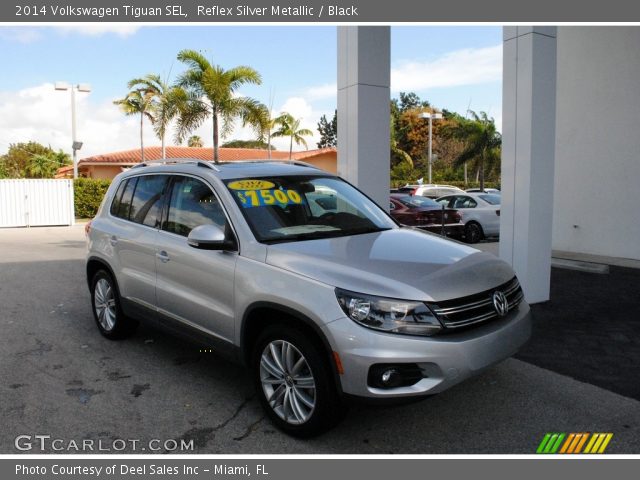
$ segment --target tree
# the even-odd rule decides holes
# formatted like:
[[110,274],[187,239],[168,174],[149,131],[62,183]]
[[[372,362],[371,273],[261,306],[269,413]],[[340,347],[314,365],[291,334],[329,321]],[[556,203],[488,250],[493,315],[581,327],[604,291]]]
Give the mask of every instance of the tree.
[[291,160],[293,143],[297,145],[304,145],[308,150],[308,146],[304,136],[309,136],[314,135],[312,131],[308,129],[300,128],[300,119],[295,119],[290,113],[283,113],[279,118],[279,122],[280,128],[272,134],[272,137],[290,137],[290,141],[289,160]]
[[400,114],[408,110],[415,109],[425,109],[431,107],[430,102],[421,99],[416,93],[412,92],[407,93],[403,92],[399,92],[399,100],[394,100],[399,111]]
[[322,115],[318,124],[318,131],[320,135],[320,140],[317,144],[317,148],[336,147],[337,145],[337,110],[335,110],[333,118],[330,122],[327,120],[326,115]]
[[202,124],[207,118],[212,117],[213,125],[213,141],[214,161],[218,161],[219,157],[218,152],[219,138],[220,132],[224,138],[231,131],[235,118],[241,118],[243,126],[250,125],[259,130],[263,127],[256,119],[260,116],[261,103],[254,99],[237,95],[237,91],[241,86],[249,84],[261,84],[261,76],[256,70],[247,66],[238,66],[225,71],[221,66],[213,65],[199,52],[192,50],[183,50],[178,53],[177,59],[189,67],[178,79],[178,85],[185,89],[182,99],[178,104],[178,129],[176,135],[179,144],[187,134]]
[[462,141],[464,146],[462,152],[454,159],[454,166],[461,166],[468,163],[478,170],[480,189],[484,189],[485,174],[494,170],[499,169],[501,153],[501,134],[497,132],[493,118],[489,118],[485,112],[478,114],[469,110],[470,119],[461,119],[444,132],[447,136]]
[[[31,171],[37,171],[37,178],[49,178],[53,177],[57,169],[63,166],[71,164],[71,159],[69,155],[60,150],[56,152],[49,147],[40,144],[36,142],[31,141],[22,143],[10,144],[7,154],[0,156],[0,178],[23,178],[33,176]],[[46,157],[51,170],[49,176],[42,177],[39,168],[33,164],[33,157],[40,155]],[[44,159],[37,160],[40,164],[44,164]]]
[[144,119],[145,117],[153,122],[154,118],[152,114],[152,94],[148,92],[143,88],[138,88],[131,91],[122,99],[113,101],[113,103],[119,106],[122,111],[128,116],[133,115],[140,115],[140,134],[141,156],[141,161],[145,162],[143,133]]
[[30,158],[26,168],[26,176],[29,178],[53,178],[59,165],[50,157],[44,154],[36,154]]
[[184,92],[180,91],[177,87],[172,87],[162,80],[160,76],[156,74],[149,74],[141,78],[135,78],[128,82],[128,88],[140,91],[149,102],[148,106],[150,115],[148,118],[152,121],[156,135],[161,141],[162,158],[166,159],[166,149],[165,140],[166,132],[172,120],[176,115],[179,102],[184,99]]
[[[240,148],[257,149],[268,150],[269,145],[265,142],[260,140],[234,140],[227,142],[222,145],[223,148]],[[271,146],[271,150],[275,150],[275,147]]]
[[193,135],[191,136],[190,136],[187,142],[188,147],[193,147],[202,148],[204,145],[202,139],[197,135]]
[[414,167],[413,160],[409,154],[405,151],[398,147],[398,143],[396,137],[396,129],[393,115],[390,118],[390,153],[391,167],[396,166],[400,164],[405,164],[410,169]]
[[271,139],[274,128],[282,123],[284,113],[277,117],[273,117],[270,108],[263,104],[259,104],[256,109],[249,113],[248,123],[255,125],[257,136],[257,142],[264,145],[268,152],[268,158],[271,159],[271,152],[274,148],[271,144]]

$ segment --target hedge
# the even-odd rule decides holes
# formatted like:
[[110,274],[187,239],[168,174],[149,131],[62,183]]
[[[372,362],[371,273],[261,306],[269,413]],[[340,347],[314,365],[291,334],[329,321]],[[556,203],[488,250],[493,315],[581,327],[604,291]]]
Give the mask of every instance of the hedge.
[[74,192],[75,214],[76,218],[93,218],[96,214],[104,196],[111,182],[111,180],[84,178],[79,178],[74,181]]

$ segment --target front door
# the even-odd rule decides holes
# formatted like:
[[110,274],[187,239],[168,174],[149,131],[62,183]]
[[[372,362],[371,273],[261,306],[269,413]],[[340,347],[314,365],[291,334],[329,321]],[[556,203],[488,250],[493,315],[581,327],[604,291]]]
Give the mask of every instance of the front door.
[[232,343],[234,336],[234,280],[237,252],[203,250],[188,246],[187,237],[190,231],[197,226],[207,224],[216,224],[226,231],[230,231],[227,218],[218,198],[207,184],[198,178],[187,176],[173,176],[167,212],[164,218],[162,228],[158,233],[156,294],[159,312],[168,317]]

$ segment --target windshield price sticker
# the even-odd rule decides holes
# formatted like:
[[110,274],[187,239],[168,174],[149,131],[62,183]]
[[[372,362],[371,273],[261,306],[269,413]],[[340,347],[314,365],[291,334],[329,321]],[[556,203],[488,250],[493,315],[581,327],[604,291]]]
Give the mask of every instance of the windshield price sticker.
[[264,189],[262,190],[236,190],[235,192],[243,208],[247,208],[272,205],[285,206],[289,204],[302,204],[303,202],[302,198],[299,193],[294,190]]
[[264,190],[273,189],[276,185],[273,183],[268,181],[253,179],[249,179],[247,180],[241,180],[232,182],[228,184],[228,188],[232,190],[239,190],[243,191],[254,190]]

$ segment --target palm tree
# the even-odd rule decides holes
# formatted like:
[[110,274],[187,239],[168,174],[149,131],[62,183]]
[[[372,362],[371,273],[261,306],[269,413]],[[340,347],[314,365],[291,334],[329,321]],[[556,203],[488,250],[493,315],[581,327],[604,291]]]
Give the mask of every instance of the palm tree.
[[156,74],[149,74],[141,78],[135,78],[128,82],[128,88],[138,90],[144,92],[145,97],[148,97],[150,104],[151,120],[153,124],[155,133],[161,141],[162,158],[166,159],[166,154],[165,135],[170,123],[177,113],[177,108],[180,100],[185,95],[176,87],[172,87],[162,80],[160,76]]
[[53,178],[58,166],[56,161],[50,157],[44,154],[35,154],[30,158],[26,168],[26,173],[29,178]]
[[501,154],[501,135],[496,129],[493,117],[489,118],[485,112],[481,111],[479,115],[472,111],[468,111],[472,119],[460,119],[455,123],[444,130],[444,135],[462,141],[464,145],[462,152],[453,160],[454,167],[458,167],[469,163],[477,170],[480,185],[480,189],[484,189],[485,172],[490,172],[499,167]]
[[197,135],[192,135],[194,136],[189,137],[188,142],[187,140],[188,147],[195,147],[202,148],[203,146],[203,142],[201,138]]
[[146,117],[153,122],[154,118],[152,114],[152,96],[143,89],[134,89],[127,94],[123,99],[113,101],[113,103],[119,106],[126,115],[140,115],[140,134],[141,156],[141,162],[145,161],[144,149],[143,132],[144,118]]
[[189,67],[178,79],[178,86],[185,88],[184,93],[178,107],[178,129],[176,133],[177,140],[181,143],[185,136],[195,128],[199,127],[210,115],[213,121],[213,140],[214,162],[219,160],[218,148],[220,132],[224,138],[232,129],[234,120],[238,117],[242,119],[243,126],[248,124],[258,128],[257,120],[261,106],[260,102],[249,97],[237,96],[237,92],[240,87],[247,84],[261,84],[261,76],[256,70],[247,66],[239,66],[226,70],[217,65],[213,65],[199,52],[192,50],[183,50],[178,53],[177,59]]
[[276,136],[274,130],[279,126],[282,128],[286,123],[291,121],[292,117],[289,113],[283,112],[278,117],[273,117],[270,109],[265,104],[260,104],[258,110],[252,115],[256,115],[250,119],[255,126],[258,142],[266,143],[268,155],[268,159],[271,159],[271,152],[274,148],[271,144],[271,138]]
[[413,169],[414,165],[413,160],[409,154],[398,146],[397,136],[394,116],[392,114],[390,117],[390,159],[392,164],[406,163],[409,168]]
[[291,114],[284,112],[277,119],[277,124],[281,126],[277,131],[273,132],[272,137],[290,137],[290,143],[289,160],[291,160],[292,154],[292,147],[294,142],[298,145],[303,145],[308,149],[307,141],[302,137],[314,135],[312,131],[308,129],[300,128],[300,119],[295,119]]

